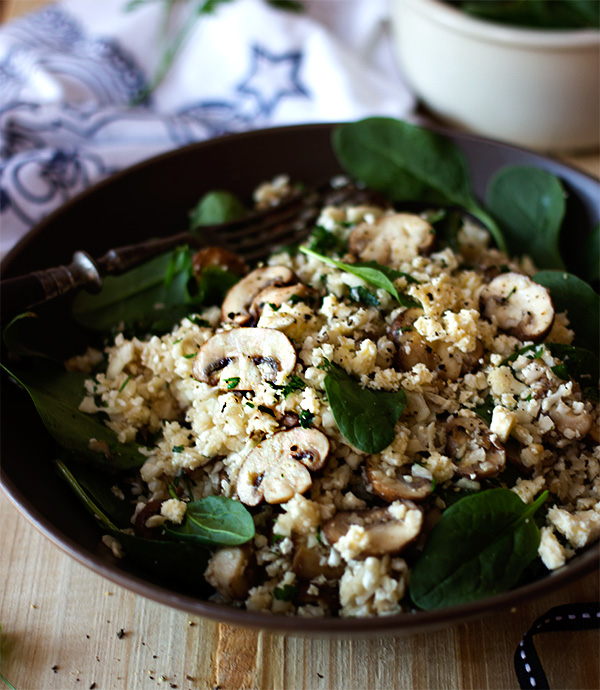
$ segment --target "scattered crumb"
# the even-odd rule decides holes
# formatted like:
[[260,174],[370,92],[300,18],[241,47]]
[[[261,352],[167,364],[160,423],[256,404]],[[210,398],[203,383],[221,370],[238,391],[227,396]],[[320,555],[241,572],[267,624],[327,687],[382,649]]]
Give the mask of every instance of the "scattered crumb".
[[97,687],[95,682],[94,682],[89,686],[89,690],[95,690],[96,686]]
[[52,666],[52,670],[55,674],[59,670],[59,666],[55,664],[55,665]]
[[126,634],[123,628],[121,628],[117,634],[117,638],[120,639],[122,639]]

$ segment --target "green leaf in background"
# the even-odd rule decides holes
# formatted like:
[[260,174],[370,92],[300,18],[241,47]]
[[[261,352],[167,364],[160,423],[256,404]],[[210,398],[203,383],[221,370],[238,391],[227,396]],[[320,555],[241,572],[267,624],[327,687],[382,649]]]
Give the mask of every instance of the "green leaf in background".
[[337,127],[333,132],[332,143],[334,151],[343,169],[354,178],[361,181],[371,188],[384,193],[393,201],[416,201],[461,207],[483,222],[490,232],[499,248],[506,251],[506,244],[501,231],[494,219],[482,208],[473,195],[468,168],[462,152],[447,138],[415,125],[389,118],[375,117]]
[[[102,478],[96,477],[93,488],[82,477],[82,467],[76,463],[70,467],[60,460],[56,464],[58,472],[66,481],[87,510],[97,519],[102,530],[119,541],[124,551],[124,557],[149,572],[171,581],[176,580],[190,584],[199,595],[204,587],[208,589],[201,576],[206,568],[212,552],[203,545],[143,538],[122,532],[114,523],[112,517],[104,512],[102,502],[98,495],[99,490],[106,494],[106,487],[100,489]],[[107,487],[111,480],[107,478]]]
[[600,223],[598,223],[584,240],[584,244],[581,251],[583,262],[583,266],[582,277],[591,283],[597,283],[600,279]]
[[[2,365],[6,372],[26,389],[32,399],[45,427],[58,444],[82,459],[97,465],[117,469],[126,469],[140,467],[147,459],[138,450],[142,447],[136,443],[124,444],[119,443],[114,432],[103,424],[97,416],[83,413],[78,408],[85,393],[84,383],[86,374],[47,367],[38,367],[25,370],[10,369]],[[89,444],[94,438],[96,443]]]
[[165,523],[164,530],[167,535],[182,540],[187,540],[209,545],[237,545],[245,543],[254,537],[255,531],[254,523],[251,515],[244,505],[238,501],[222,496],[209,496],[200,500],[188,503],[183,523],[180,525]]
[[197,295],[190,294],[189,285],[195,286],[192,262],[192,253],[189,247],[181,247],[161,255],[119,276],[107,276],[104,280],[102,289],[97,295],[82,291],[78,293],[73,303],[72,314],[77,323],[90,330],[109,333],[123,325],[124,329],[149,330],[165,332],[190,312],[199,301]]
[[372,390],[361,386],[358,380],[348,374],[342,367],[330,362],[326,362],[327,375],[324,384],[327,397],[335,420],[343,436],[355,447],[367,453],[378,453],[389,445],[395,437],[395,425],[406,406],[406,394],[401,390],[394,392]]
[[538,268],[563,269],[564,263],[560,253],[559,240],[566,207],[565,192],[561,182],[553,175],[543,170],[527,166],[511,166],[500,170],[491,178],[486,195],[486,204],[488,209],[499,223],[508,246],[509,254],[517,256],[525,254],[530,256]]
[[541,271],[531,276],[534,281],[544,286],[549,290],[556,312],[566,312],[571,326],[575,333],[574,345],[596,352],[598,352],[600,345],[600,299],[589,284],[569,273],[558,271]]
[[540,495],[532,505],[527,505],[512,490],[500,488],[482,491],[457,501],[444,512],[427,540],[424,549],[411,574],[410,593],[413,601],[419,608],[427,610],[462,604],[507,591],[517,584],[525,570],[537,556],[540,534],[533,516],[546,500],[547,491]]
[[228,191],[218,190],[214,190],[204,195],[189,213],[190,223],[190,231],[203,225],[210,225],[228,222],[242,218],[247,212],[241,201],[234,195]]
[[600,362],[598,355],[588,349],[577,347],[570,345],[554,343],[548,343],[547,346],[550,350],[553,356],[562,360],[565,373],[580,385],[584,396],[597,400],[599,396],[598,389],[598,385],[600,378]]
[[373,261],[352,264],[339,261],[326,256],[321,255],[305,246],[301,246],[300,251],[338,269],[352,274],[360,278],[372,286],[385,290],[401,304],[404,306],[411,307],[420,306],[417,302],[398,292],[393,281],[401,277],[405,279],[410,283],[416,283],[415,279],[408,274],[396,270]]

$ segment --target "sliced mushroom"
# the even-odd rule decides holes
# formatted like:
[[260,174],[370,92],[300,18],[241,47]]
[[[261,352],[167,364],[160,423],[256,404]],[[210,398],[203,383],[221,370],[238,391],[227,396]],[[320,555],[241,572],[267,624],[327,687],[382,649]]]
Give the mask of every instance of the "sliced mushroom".
[[279,432],[266,439],[252,450],[243,463],[237,479],[237,491],[240,502],[252,506],[257,505],[263,500],[272,504],[279,504],[288,501],[297,493],[304,493],[312,484],[312,478],[309,470],[314,472],[322,468],[329,452],[329,440],[323,433],[315,429],[306,429],[297,427]]
[[397,346],[394,362],[395,367],[401,371],[408,371],[421,362],[431,371],[436,372],[442,380],[454,381],[464,374],[475,369],[484,353],[483,343],[478,340],[475,348],[472,352],[464,353],[457,348],[452,348],[445,342],[439,340],[429,341],[418,333],[412,324],[423,312],[419,309],[409,309],[397,316],[388,330],[389,337]]
[[251,322],[250,306],[255,297],[263,290],[270,286],[282,286],[297,282],[297,278],[292,270],[284,266],[266,266],[254,270],[232,287],[226,295],[221,308],[221,317],[223,321],[233,321],[241,325],[245,325]]
[[391,503],[400,499],[407,499],[418,501],[426,498],[432,493],[432,481],[423,477],[416,477],[411,474],[409,466],[395,467],[377,461],[371,455],[366,461],[366,476],[372,487],[373,492],[386,501]]
[[446,451],[447,455],[455,460],[457,474],[472,479],[479,479],[497,476],[505,466],[506,460],[506,454],[504,448],[495,435],[491,433],[483,420],[478,417],[470,417],[458,416],[450,420],[447,424]]
[[592,415],[585,409],[578,413],[561,400],[555,407],[550,410],[549,415],[559,433],[565,435],[569,430],[576,438],[580,439],[586,436],[592,428],[593,420]]
[[200,276],[205,269],[212,267],[217,267],[224,270],[228,270],[238,275],[244,275],[248,272],[249,268],[245,261],[240,257],[234,253],[220,247],[207,247],[202,249],[195,253],[192,259],[193,269],[196,276]]
[[404,262],[410,262],[419,254],[424,254],[432,250],[435,238],[435,232],[430,224],[420,216],[406,213],[397,213],[392,215],[381,216],[374,224],[362,223],[353,230],[349,238],[349,251],[363,261],[376,261],[382,264],[397,266]]
[[199,350],[192,368],[192,375],[199,381],[216,386],[220,380],[229,380],[228,389],[251,390],[262,381],[281,383],[294,369],[296,362],[296,352],[289,338],[279,330],[263,328],[238,328],[218,333],[211,337]]
[[529,341],[538,341],[544,338],[551,329],[555,314],[553,304],[548,290],[524,275],[513,272],[507,272],[496,277],[483,289],[480,298],[481,305],[484,315],[494,323],[502,330],[522,340]]
[[242,546],[227,547],[217,550],[210,560],[204,575],[207,582],[212,586],[226,599],[241,600],[245,599],[252,584],[254,565],[253,551],[248,543]]
[[260,291],[253,300],[251,305],[248,311],[257,322],[266,304],[269,304],[278,307],[282,304],[289,301],[292,297],[305,298],[313,294],[312,290],[302,283],[285,286],[270,286]]
[[[403,501],[404,510],[392,510],[392,505],[388,508],[378,508],[360,511],[346,511],[337,513],[334,517],[323,525],[323,531],[329,543],[333,545],[346,535],[353,525],[363,526],[367,537],[366,544],[359,554],[360,558],[399,553],[418,536],[421,530],[423,519],[423,511],[410,501]],[[398,508],[398,504],[394,504],[394,508]]]
[[326,561],[326,558],[316,550],[301,545],[296,548],[292,563],[292,569],[296,574],[298,579],[307,581],[312,580],[322,575],[328,579],[338,579],[343,574],[344,566],[329,566]]

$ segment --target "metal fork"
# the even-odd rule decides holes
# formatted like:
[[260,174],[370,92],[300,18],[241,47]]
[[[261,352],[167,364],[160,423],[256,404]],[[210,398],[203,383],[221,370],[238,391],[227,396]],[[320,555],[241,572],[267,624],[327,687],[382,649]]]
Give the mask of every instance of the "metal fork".
[[290,196],[268,210],[251,212],[241,219],[221,224],[201,226],[194,230],[111,249],[96,260],[83,251],[76,251],[70,264],[33,272],[25,275],[0,281],[1,316],[3,320],[29,308],[80,288],[95,292],[101,290],[103,277],[110,274],[119,274],[178,246],[187,244],[195,248],[219,246],[234,252],[249,264],[265,257],[277,247],[299,242],[311,232],[323,206],[350,203],[363,203],[373,198],[373,192],[358,187],[346,178],[340,176],[307,188]]

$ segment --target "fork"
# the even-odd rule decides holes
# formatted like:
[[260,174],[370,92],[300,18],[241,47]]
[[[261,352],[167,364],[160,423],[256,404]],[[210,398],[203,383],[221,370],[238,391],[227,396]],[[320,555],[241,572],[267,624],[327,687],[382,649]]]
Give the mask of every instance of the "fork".
[[356,185],[343,176],[337,176],[295,193],[274,206],[262,211],[254,211],[240,219],[220,224],[200,226],[194,230],[111,249],[96,260],[80,249],[74,253],[71,263],[0,281],[1,319],[13,316],[29,308],[81,288],[97,293],[101,289],[103,276],[119,274],[180,245],[187,244],[195,248],[218,246],[238,254],[246,262],[251,263],[265,257],[277,247],[283,247],[302,240],[309,234],[324,206],[366,202],[374,198],[372,192]]

